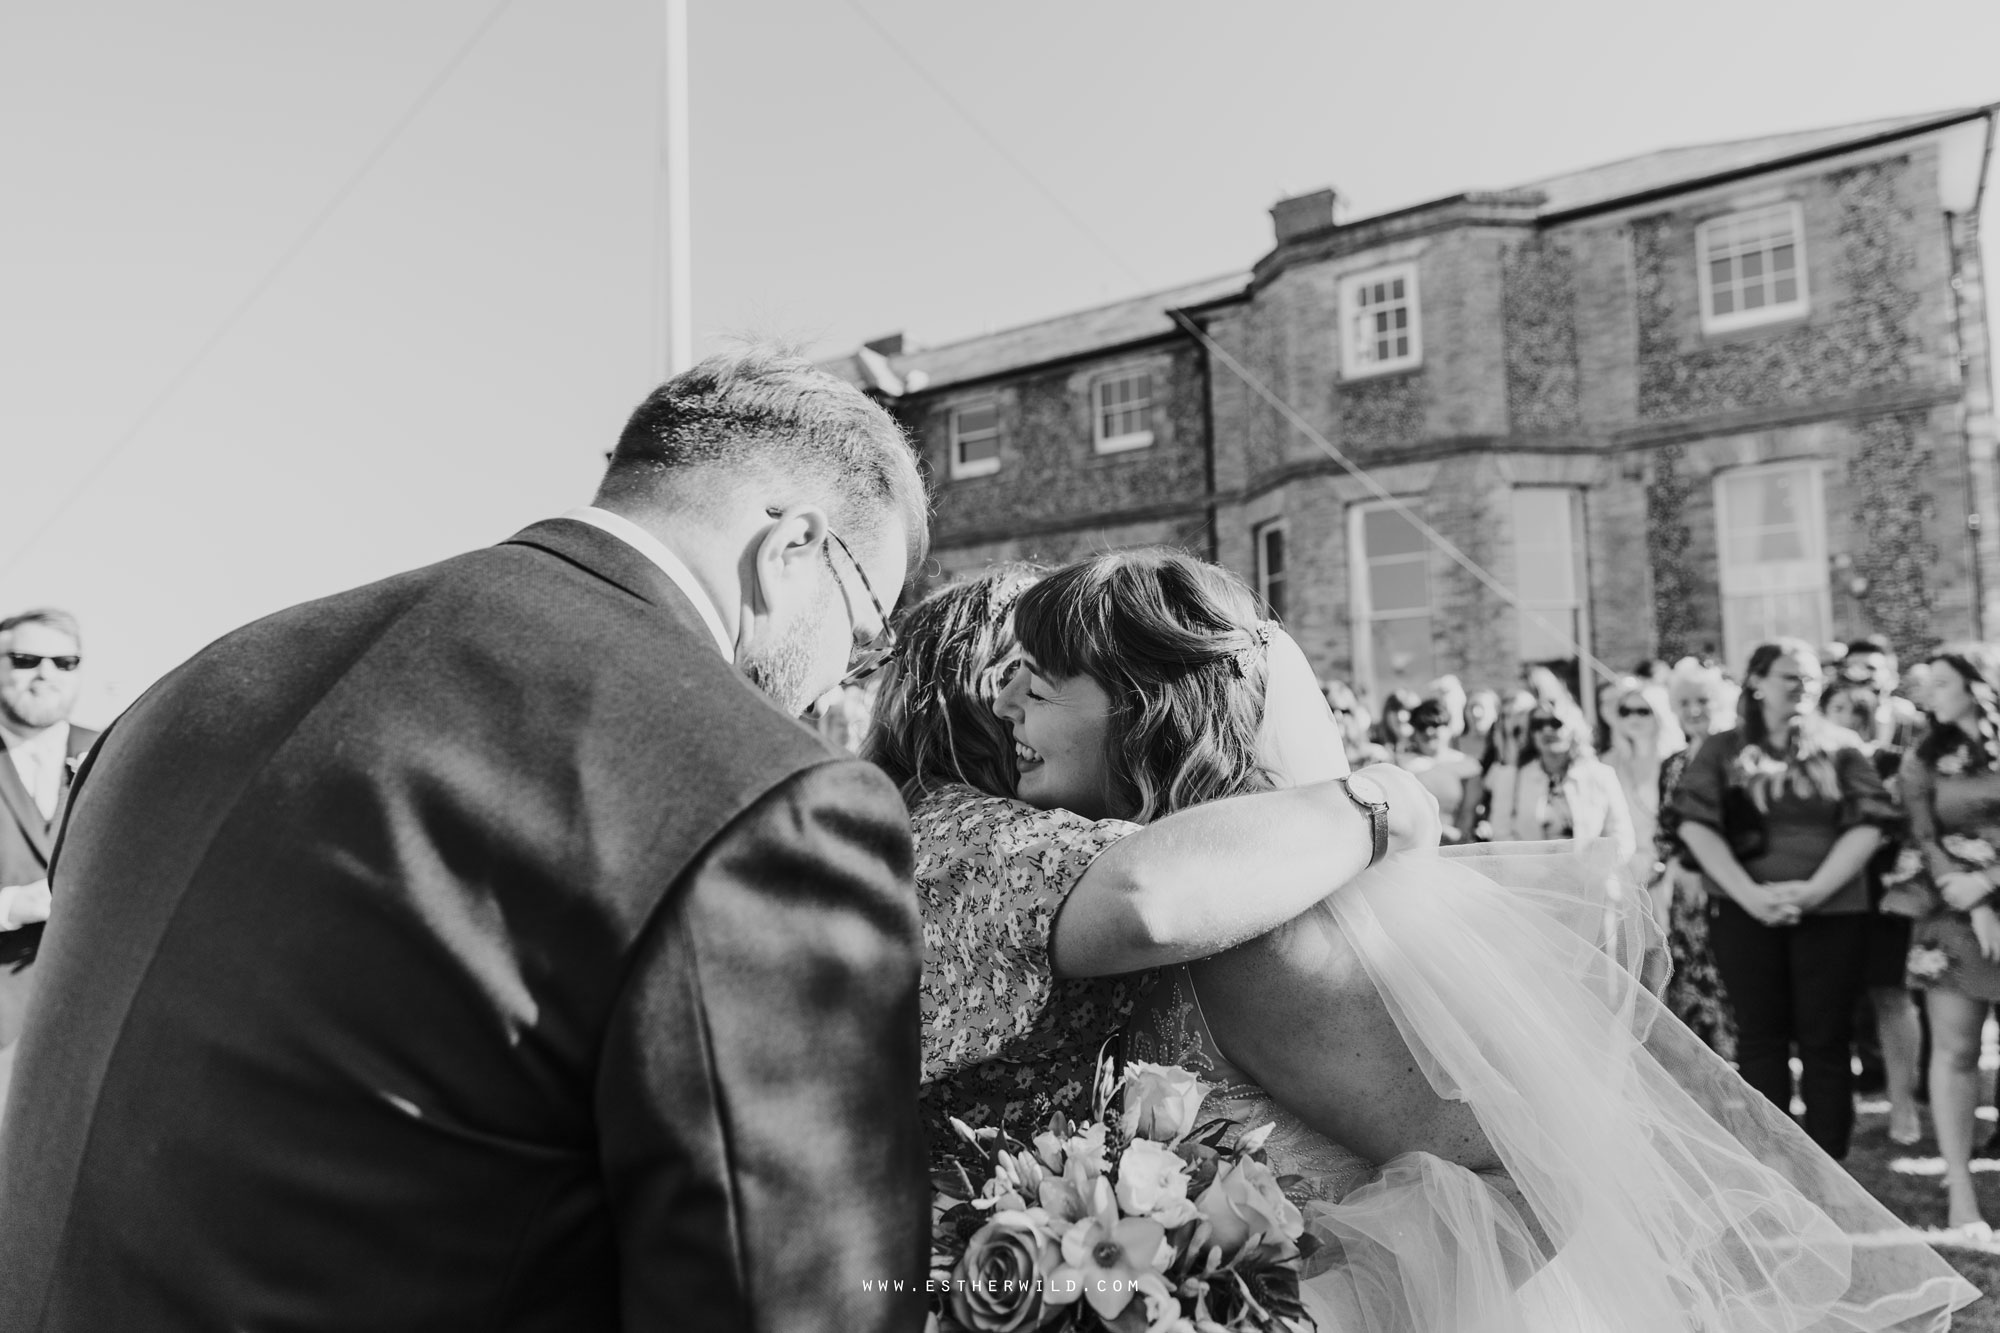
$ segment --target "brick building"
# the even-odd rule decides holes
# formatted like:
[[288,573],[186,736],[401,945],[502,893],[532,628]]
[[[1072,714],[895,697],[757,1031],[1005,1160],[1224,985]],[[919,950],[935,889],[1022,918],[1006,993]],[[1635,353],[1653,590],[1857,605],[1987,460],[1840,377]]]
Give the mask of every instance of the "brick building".
[[[1569,636],[1615,667],[1712,648],[1738,668],[1756,640],[1784,632],[1818,642],[1881,631],[1906,652],[1941,639],[2000,634],[2000,488],[1977,220],[2000,106],[1646,154],[1504,191],[1469,193],[1369,218],[1344,220],[1329,189],[1274,206],[1275,247],[1244,272],[929,350],[885,339],[833,364],[891,403],[922,449],[935,488],[938,571],[947,578],[1008,557],[1055,559],[1126,545],[1175,542],[1230,566],[1258,588],[1323,673],[1350,678],[1367,696],[1453,670],[1471,684],[1513,681],[1522,662],[1569,659]],[[1517,612],[1336,461],[1300,424],[1355,462],[1530,608]],[[1295,422],[1231,368],[1232,360],[1298,416]]]

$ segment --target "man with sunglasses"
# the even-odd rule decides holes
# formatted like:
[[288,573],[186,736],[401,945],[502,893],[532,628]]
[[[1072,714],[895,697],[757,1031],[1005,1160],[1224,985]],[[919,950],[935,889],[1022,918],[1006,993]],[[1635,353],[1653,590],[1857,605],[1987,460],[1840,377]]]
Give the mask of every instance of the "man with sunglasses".
[[485,549],[269,617],[207,647],[121,716],[82,771],[52,877],[58,905],[0,1152],[0,1329],[404,1333],[443,1328],[915,1333],[924,1326],[930,1194],[918,1116],[920,934],[907,810],[879,768],[830,751],[797,715],[886,644],[895,597],[928,545],[924,486],[906,437],[879,404],[793,355],[753,348],[712,358],[662,385],[632,414],[593,502]]
[[36,973],[31,969],[50,908],[48,862],[77,762],[99,733],[70,723],[79,690],[80,631],[73,616],[47,607],[0,619],[0,743],[6,747],[8,761],[0,764],[0,1106],[4,1098]]

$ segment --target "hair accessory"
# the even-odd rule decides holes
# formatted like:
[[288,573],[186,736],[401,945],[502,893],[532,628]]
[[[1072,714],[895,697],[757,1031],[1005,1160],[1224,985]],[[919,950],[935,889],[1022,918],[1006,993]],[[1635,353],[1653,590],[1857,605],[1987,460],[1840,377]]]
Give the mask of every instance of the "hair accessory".
[[1260,653],[1267,649],[1271,641],[1275,626],[1274,622],[1266,620],[1257,622],[1244,631],[1250,640],[1249,644],[1233,653],[1229,658],[1233,674],[1239,678],[1247,678]]

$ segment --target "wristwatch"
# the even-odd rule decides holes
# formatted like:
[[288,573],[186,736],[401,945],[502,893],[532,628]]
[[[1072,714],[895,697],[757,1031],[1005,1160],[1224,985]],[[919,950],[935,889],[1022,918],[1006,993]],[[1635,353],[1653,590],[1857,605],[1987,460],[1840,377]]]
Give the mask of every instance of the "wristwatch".
[[1379,861],[1388,849],[1388,793],[1373,779],[1363,775],[1352,775],[1338,780],[1346,794],[1369,816],[1371,831],[1371,848],[1370,867]]

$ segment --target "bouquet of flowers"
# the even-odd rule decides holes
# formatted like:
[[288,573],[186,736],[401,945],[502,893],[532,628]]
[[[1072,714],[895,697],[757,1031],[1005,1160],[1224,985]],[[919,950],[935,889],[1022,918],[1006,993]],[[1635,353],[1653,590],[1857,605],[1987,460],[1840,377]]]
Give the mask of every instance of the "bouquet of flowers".
[[[1251,1130],[1226,1147],[1233,1121],[1197,1121],[1205,1090],[1185,1068],[1133,1062],[1120,1079],[1107,1061],[1097,1082],[1097,1119],[1079,1126],[1059,1114],[1027,1144],[994,1127],[976,1130],[954,1119],[954,1128],[978,1153],[981,1179],[962,1165],[937,1181],[929,1293],[940,1333],[1027,1333],[1031,1330],[1112,1330],[1133,1333],[1312,1333],[1299,1299],[1300,1266],[1315,1244],[1261,1149],[1273,1126]],[[1108,1114],[1111,1099],[1123,1091],[1122,1112]]]

